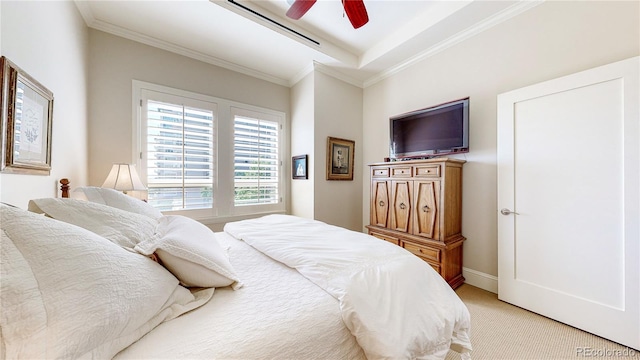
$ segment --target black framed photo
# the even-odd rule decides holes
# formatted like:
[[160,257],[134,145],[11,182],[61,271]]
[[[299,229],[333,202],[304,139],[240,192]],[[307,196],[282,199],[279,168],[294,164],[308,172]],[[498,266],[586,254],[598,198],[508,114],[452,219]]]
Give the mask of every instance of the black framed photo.
[[1,124],[2,153],[0,165],[0,170],[4,172],[26,174],[49,175],[51,168],[51,145],[53,102],[53,93],[13,63],[3,56],[0,60],[0,100],[2,111],[0,115],[2,119]]
[[308,179],[308,155],[301,155],[292,157],[292,171],[293,179]]

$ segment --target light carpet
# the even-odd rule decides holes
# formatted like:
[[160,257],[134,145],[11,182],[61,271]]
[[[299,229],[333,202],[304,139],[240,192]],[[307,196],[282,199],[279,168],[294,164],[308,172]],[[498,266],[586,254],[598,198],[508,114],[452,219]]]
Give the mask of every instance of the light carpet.
[[[474,360],[489,359],[493,360],[506,359],[510,360],[531,359],[572,359],[591,358],[614,359],[640,359],[640,351],[632,349],[545,317],[498,300],[497,295],[470,285],[464,284],[455,291],[470,310],[472,324],[471,337],[473,349],[470,357]],[[460,355],[450,350],[445,360],[455,360],[460,359]]]

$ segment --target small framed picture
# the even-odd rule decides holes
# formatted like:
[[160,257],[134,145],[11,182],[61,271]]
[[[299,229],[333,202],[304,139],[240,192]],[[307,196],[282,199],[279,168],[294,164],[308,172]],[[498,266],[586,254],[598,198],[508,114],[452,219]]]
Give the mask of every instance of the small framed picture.
[[0,162],[0,171],[9,173],[49,175],[51,168],[51,145],[53,102],[53,93],[13,63],[3,56],[0,60],[0,79],[1,83],[0,100],[2,110],[1,115],[1,128],[2,158]]
[[292,157],[292,171],[293,179],[308,179],[308,155],[301,155]]
[[353,180],[354,159],[355,143],[354,141],[337,138],[328,137],[327,144],[327,180]]

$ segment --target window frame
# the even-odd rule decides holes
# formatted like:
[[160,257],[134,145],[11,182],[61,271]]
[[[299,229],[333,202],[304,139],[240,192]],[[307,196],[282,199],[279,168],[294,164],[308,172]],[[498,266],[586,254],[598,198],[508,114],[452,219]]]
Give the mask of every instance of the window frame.
[[[146,116],[145,94],[151,92],[216,104],[217,112],[214,112],[214,154],[213,207],[205,209],[163,211],[164,214],[183,215],[208,223],[222,223],[252,216],[286,212],[288,188],[288,171],[284,161],[287,157],[288,141],[286,126],[286,114],[283,112],[188,91],[136,80],[132,80],[132,87],[133,102],[132,111],[132,163],[136,164],[143,182],[147,186],[145,144],[146,144],[144,123]],[[278,193],[281,200],[275,204],[235,205],[234,200],[234,116],[231,108],[237,108],[256,113],[268,115],[268,121],[276,121],[279,125],[278,168]]]
[[[212,159],[213,161],[213,172],[211,186],[213,194],[217,194],[217,170],[218,166],[217,155],[217,142],[218,104],[214,102],[204,101],[201,99],[194,99],[190,97],[179,96],[172,94],[145,89],[141,89],[141,112],[140,125],[142,129],[148,127],[148,105],[149,101],[158,102],[175,105],[180,105],[184,107],[196,108],[211,111],[213,116],[212,127],[212,131],[213,145],[211,149],[213,153]],[[148,152],[146,139],[141,138],[147,133],[140,133],[141,155],[139,160],[140,164],[137,167],[144,184],[149,188],[148,179],[148,156],[143,156]],[[202,208],[200,209],[189,209],[173,210],[169,212],[186,211],[196,214],[201,213],[205,215],[210,212],[209,208]],[[213,209],[215,215],[215,206],[211,205]],[[182,156],[185,156],[183,152]]]
[[[278,131],[278,150],[281,150],[282,136],[282,129],[283,125],[279,122],[277,116],[259,111],[251,110],[234,106],[230,108],[231,121],[233,122],[233,133],[235,138],[235,123],[236,117],[240,117],[252,119],[257,118],[261,121],[276,123],[279,128]],[[259,204],[237,205],[235,203],[235,197],[234,200],[234,207],[236,208],[236,212],[243,213],[251,213],[257,211],[261,208],[271,204]],[[283,175],[282,157],[280,153],[278,153],[278,183],[281,182]],[[282,186],[278,186],[278,197],[280,198],[279,202],[283,202]],[[235,142],[234,144],[234,174],[235,172]],[[235,192],[236,181],[235,176],[233,178],[234,184],[233,184]],[[257,180],[260,182],[261,178]]]

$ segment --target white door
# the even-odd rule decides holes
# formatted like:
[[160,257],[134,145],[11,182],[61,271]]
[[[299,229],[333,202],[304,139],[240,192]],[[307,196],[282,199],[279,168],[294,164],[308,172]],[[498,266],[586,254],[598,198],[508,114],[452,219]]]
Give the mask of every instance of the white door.
[[498,209],[499,299],[636,349],[640,349],[640,166],[639,58],[634,58],[498,95]]

